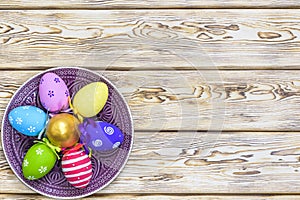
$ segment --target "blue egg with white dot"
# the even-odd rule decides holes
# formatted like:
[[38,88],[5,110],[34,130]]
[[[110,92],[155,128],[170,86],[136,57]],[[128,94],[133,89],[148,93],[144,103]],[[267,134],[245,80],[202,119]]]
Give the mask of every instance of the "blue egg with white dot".
[[120,129],[116,126],[112,124],[102,121],[97,121],[89,120],[79,125],[79,128],[81,132],[80,140],[87,146],[96,151],[108,151],[120,147],[120,146],[124,140],[124,136]]
[[37,107],[33,106],[19,106],[10,111],[8,118],[10,123],[14,129],[23,134],[29,136],[38,136],[41,131],[45,128],[47,121],[47,114],[41,109]]

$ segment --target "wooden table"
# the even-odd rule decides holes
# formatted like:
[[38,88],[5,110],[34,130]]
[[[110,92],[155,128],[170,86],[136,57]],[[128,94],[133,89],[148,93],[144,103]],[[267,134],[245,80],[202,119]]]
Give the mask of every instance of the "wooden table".
[[[106,188],[89,198],[140,199],[300,199],[300,166],[299,162],[300,148],[300,97],[300,3],[296,0],[273,1],[209,0],[200,1],[196,0],[145,0],[108,0],[104,1],[82,0],[39,1],[3,0],[0,3],[0,109],[1,118],[8,102],[16,90],[30,77],[45,69],[61,66],[74,66],[88,68],[103,74],[115,84],[126,98],[132,112],[135,126],[134,146],[127,165],[115,181]],[[11,171],[1,149],[0,158],[0,199],[45,199],[22,184]]]

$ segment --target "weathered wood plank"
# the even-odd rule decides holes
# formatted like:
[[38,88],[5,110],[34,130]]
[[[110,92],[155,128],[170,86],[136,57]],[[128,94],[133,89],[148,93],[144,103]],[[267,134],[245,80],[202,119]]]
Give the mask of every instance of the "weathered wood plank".
[[[296,131],[300,130],[300,116],[298,112],[300,109],[299,94],[300,96],[300,71],[296,70],[253,70],[241,71],[237,70],[231,71],[196,70],[188,71],[172,71],[126,71],[97,71],[112,81],[124,96],[129,104],[133,117],[136,130],[199,130],[270,131]],[[40,71],[1,71],[0,76],[0,115],[2,116],[8,102],[12,95],[22,83]]]
[[[226,132],[220,133],[218,137],[215,141],[211,141],[212,134],[217,134],[211,131],[209,134],[198,132],[135,132],[134,144],[132,152],[128,162],[124,169],[117,179],[110,185],[98,193],[203,193],[254,193],[299,193],[300,182],[299,177],[300,164],[299,162],[300,150],[299,146],[300,138],[300,132]],[[33,193],[17,179],[9,168],[4,159],[3,152],[0,150],[0,193]]]
[[93,0],[85,0],[87,1],[75,0],[72,1],[64,0],[59,1],[55,0],[51,0],[43,2],[38,2],[31,0],[24,1],[20,0],[3,0],[0,4],[0,8],[7,8],[19,9],[34,8],[38,9],[45,8],[60,8],[64,9],[73,8],[71,9],[80,8],[93,9],[126,8],[191,8],[294,8],[299,7],[299,2],[295,0],[276,1],[272,0],[259,1],[257,0],[252,1],[232,0],[205,0],[201,1],[193,0],[170,0],[166,1],[152,0],[138,1],[140,0],[130,0],[126,1],[122,0],[97,1]]
[[[198,200],[241,200],[239,199],[248,200],[264,200],[268,199],[273,200],[296,200],[300,199],[300,195],[196,195],[198,194],[188,195],[156,194],[102,194],[92,195],[83,199],[89,200],[100,199],[105,200],[109,200],[113,199],[118,200],[123,200],[125,199],[130,200],[134,199],[149,200],[155,200],[159,199],[164,200],[177,200],[181,199]],[[49,198],[39,195],[23,194],[1,194],[0,198],[4,200],[23,200],[27,199],[38,200],[44,200]]]
[[299,43],[300,39],[300,10],[294,9],[289,10],[281,9],[259,9],[201,10],[197,9],[163,10],[56,10],[0,11],[0,68],[18,69],[23,68],[40,69],[58,66],[78,66],[101,69],[162,69],[172,68],[181,69],[212,69],[216,68],[223,69],[299,69],[300,57]]

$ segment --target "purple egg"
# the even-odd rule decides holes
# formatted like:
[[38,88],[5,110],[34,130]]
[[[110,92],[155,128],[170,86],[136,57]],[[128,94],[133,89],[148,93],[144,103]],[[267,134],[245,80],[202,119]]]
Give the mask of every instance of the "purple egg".
[[109,123],[102,121],[94,121],[90,119],[79,125],[79,128],[81,132],[82,133],[80,138],[83,143],[88,147],[96,151],[106,151],[114,149],[120,146],[124,139],[124,135],[123,134],[119,128]]
[[59,111],[67,109],[69,105],[68,101],[69,91],[65,83],[59,76],[54,73],[47,73],[42,76],[42,77],[40,81],[39,88],[39,95],[41,103],[45,109],[46,109],[51,112],[59,112]]

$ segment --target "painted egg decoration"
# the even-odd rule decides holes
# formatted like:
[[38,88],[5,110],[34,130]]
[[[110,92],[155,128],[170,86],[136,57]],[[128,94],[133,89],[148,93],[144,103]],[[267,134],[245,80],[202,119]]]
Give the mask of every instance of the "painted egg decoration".
[[44,74],[40,80],[39,89],[39,96],[41,103],[45,109],[49,111],[50,112],[58,112],[67,109],[69,106],[68,99],[69,95],[69,91],[66,84],[65,83],[59,76],[54,73],[48,73]]
[[28,151],[25,156],[22,165],[22,169],[24,177],[29,180],[35,180],[41,178],[50,172],[51,170],[54,166],[56,162],[57,158],[54,152],[45,144],[41,143],[37,143],[32,146]]
[[[85,151],[81,149],[82,145],[78,144],[79,146],[75,147],[71,150],[64,154],[62,158],[62,170],[68,182],[73,186],[80,189],[87,187],[92,177],[92,165],[91,160],[85,152]],[[76,148],[80,147],[80,149]]]
[[82,134],[81,135],[81,141],[87,145],[85,146],[87,146],[96,151],[106,151],[114,149],[120,146],[124,140],[124,136],[120,129],[112,124],[102,121],[98,121],[90,122],[92,121],[87,121],[79,125],[79,128]]
[[106,103],[108,98],[108,87],[105,83],[101,82],[94,82],[85,86],[78,91],[75,95],[73,101],[73,106],[75,110],[75,113],[77,113],[84,117],[92,117],[98,114],[102,109]]
[[51,118],[47,126],[46,133],[47,138],[50,140],[51,144],[52,144],[58,147],[70,147],[74,145],[78,142],[80,136],[80,132],[78,128],[79,123],[80,123],[78,119],[74,116],[70,114],[66,113],[60,113]]
[[41,109],[37,107],[33,106],[19,106],[10,111],[9,116],[8,114],[9,121],[13,128],[17,130],[19,132],[25,135],[30,136],[36,136],[45,128],[47,120],[47,114]]

